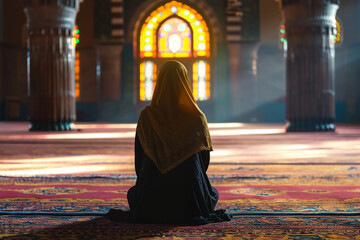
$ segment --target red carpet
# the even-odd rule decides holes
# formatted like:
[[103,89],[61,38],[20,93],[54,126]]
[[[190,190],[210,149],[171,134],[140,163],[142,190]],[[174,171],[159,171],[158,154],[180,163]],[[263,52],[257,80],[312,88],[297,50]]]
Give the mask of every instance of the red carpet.
[[[287,239],[292,233],[299,236],[303,233],[309,237],[319,235],[329,237],[335,228],[341,239],[353,239],[355,227],[359,227],[360,205],[360,127],[338,126],[337,133],[297,133],[285,134],[282,125],[210,124],[214,150],[211,154],[211,162],[208,173],[211,180],[220,193],[220,200],[218,206],[236,214],[256,214],[256,216],[237,216],[232,222],[193,229],[207,229],[215,234],[210,236],[243,237],[247,239],[270,235],[274,237],[268,239]],[[76,125],[77,131],[66,133],[40,133],[26,132],[26,123],[0,123],[0,209],[1,213],[75,213],[103,213],[113,206],[127,209],[126,191],[135,181],[133,157],[133,144],[135,125],[123,125],[90,124]],[[30,232],[38,236],[50,234],[49,228],[79,230],[77,221],[88,221],[90,217],[11,216],[2,215],[0,221],[8,223],[0,226],[1,236]],[[172,227],[166,232],[173,236],[184,238],[187,236],[181,228]],[[160,237],[160,235],[142,226],[143,234]],[[131,226],[125,226],[129,238],[142,236],[131,233]],[[286,224],[299,228],[293,232],[286,231]],[[253,229],[240,233],[231,227],[237,226],[241,229]],[[321,214],[312,216],[296,216],[296,214]],[[105,220],[93,220],[85,223],[92,225],[94,221],[107,221]],[[46,224],[49,218],[53,219],[51,225]]]
[[102,218],[80,217],[53,217],[49,216],[43,217],[6,216],[0,217],[0,221],[4,221],[12,224],[17,231],[12,231],[8,229],[9,234],[1,239],[14,239],[18,240],[33,239],[97,239],[102,240],[107,239],[111,240],[118,239],[221,239],[266,240],[279,240],[296,239],[301,240],[324,239],[336,239],[340,240],[359,239],[359,231],[360,221],[359,217],[328,216],[236,216],[232,221],[201,226],[186,226],[166,225],[144,224],[134,224],[114,223]]

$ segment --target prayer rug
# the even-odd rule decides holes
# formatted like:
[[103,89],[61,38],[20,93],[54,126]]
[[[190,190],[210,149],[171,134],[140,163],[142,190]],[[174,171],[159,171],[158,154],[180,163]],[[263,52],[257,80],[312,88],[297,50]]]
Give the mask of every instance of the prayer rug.
[[163,225],[157,224],[136,224],[114,223],[104,218],[86,217],[64,217],[42,216],[0,216],[0,236],[3,239],[14,239],[18,240],[33,239],[118,239],[239,239],[248,240],[252,239],[257,240],[281,240],[296,239],[300,240],[325,239],[339,239],[343,240],[352,239],[360,239],[359,228],[360,230],[360,217],[342,216],[257,216],[236,216],[229,222],[211,224],[196,226]]
[[[300,166],[278,165],[274,166],[266,165],[212,165],[208,172],[210,180],[219,192],[220,197],[217,208],[224,208],[233,213],[275,212],[302,213],[330,213],[334,212],[355,213],[360,213],[360,168],[352,165],[327,165],[325,170],[323,166],[315,165]],[[135,184],[136,175],[130,174],[103,177],[95,176],[73,176],[41,177],[0,177],[0,211],[12,211],[19,212],[26,211],[65,212],[85,212],[106,213],[110,208],[117,207],[126,210],[128,206],[126,196],[127,190]]]

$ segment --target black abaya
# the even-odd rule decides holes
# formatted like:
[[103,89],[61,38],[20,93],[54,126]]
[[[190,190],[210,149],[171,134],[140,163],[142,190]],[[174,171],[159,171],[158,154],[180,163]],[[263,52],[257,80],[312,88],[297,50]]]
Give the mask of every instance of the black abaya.
[[135,168],[137,176],[136,185],[129,189],[127,196],[130,208],[130,212],[124,212],[120,210],[112,210],[107,214],[110,219],[124,221],[148,223],[177,223],[202,224],[212,222],[229,221],[230,217],[226,214],[224,210],[214,210],[219,196],[216,189],[212,187],[206,174],[207,169],[209,165],[210,155],[208,150],[202,151],[195,154],[178,166],[165,174],[161,174],[151,159],[148,158],[144,152],[139,140],[136,135],[135,144]]

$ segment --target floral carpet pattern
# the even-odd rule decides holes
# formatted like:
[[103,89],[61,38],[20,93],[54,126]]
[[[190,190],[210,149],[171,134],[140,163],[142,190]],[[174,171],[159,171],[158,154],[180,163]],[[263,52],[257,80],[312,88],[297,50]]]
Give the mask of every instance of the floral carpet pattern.
[[231,222],[212,224],[201,226],[148,225],[139,225],[110,222],[101,216],[111,208],[129,209],[126,198],[127,191],[136,181],[133,159],[134,124],[89,124],[77,125],[77,131],[65,133],[27,133],[25,123],[0,123],[0,238],[9,239],[142,239],[150,238],[167,239],[204,239],[360,239],[360,127],[352,126],[339,127],[336,133],[313,134],[309,133],[285,134],[281,125],[223,124],[209,124],[215,151],[211,153],[211,162],[208,172],[210,180],[219,192],[220,198],[217,207],[226,209],[235,216]]
[[240,239],[247,240],[251,239],[258,240],[277,239],[275,240],[300,239],[304,240],[313,239],[339,239],[343,240],[352,239],[360,239],[359,233],[360,217],[328,216],[236,216],[229,222],[227,222],[197,226],[163,225],[153,224],[136,224],[114,223],[104,218],[90,217],[55,217],[51,216],[41,217],[7,216],[0,216],[0,222],[8,222],[12,227],[7,228],[7,234],[1,239],[16,239],[20,240],[31,239],[119,239]]

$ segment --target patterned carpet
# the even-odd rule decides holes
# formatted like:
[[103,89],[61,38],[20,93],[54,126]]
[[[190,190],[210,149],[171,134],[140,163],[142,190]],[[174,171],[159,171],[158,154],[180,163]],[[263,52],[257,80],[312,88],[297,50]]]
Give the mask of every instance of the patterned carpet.
[[[237,216],[230,222],[211,224],[200,226],[159,225],[151,224],[135,224],[113,223],[104,218],[84,217],[56,217],[50,216],[42,217],[4,216],[0,218],[0,222],[7,222],[12,225],[18,230],[16,231],[8,230],[8,234],[1,239],[18,239],[16,240],[28,239],[97,239],[101,240],[106,239],[240,239],[247,240],[254,239],[258,240],[277,239],[281,240],[290,239],[306,240],[319,239],[339,239],[343,240],[352,239],[359,239],[360,217],[329,216]],[[30,232],[29,233],[29,229],[34,229]]]
[[192,237],[218,239],[360,239],[360,138],[360,126],[338,126],[336,133],[297,133],[285,134],[282,125],[263,125],[232,123],[228,124],[209,124],[215,151],[211,153],[211,162],[208,172],[212,184],[219,190],[220,196],[218,207],[225,208],[236,217],[230,222],[196,227],[163,225],[138,225],[111,223],[105,219],[94,216],[107,212],[109,208],[115,207],[127,209],[126,192],[135,183],[135,176],[133,158],[134,124],[82,124],[76,125],[77,130],[67,133],[40,133],[26,132],[26,123],[0,123],[0,237],[7,239],[81,239],[184,238]]

